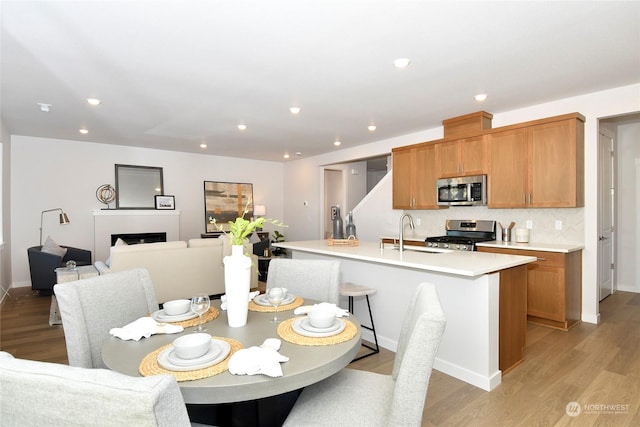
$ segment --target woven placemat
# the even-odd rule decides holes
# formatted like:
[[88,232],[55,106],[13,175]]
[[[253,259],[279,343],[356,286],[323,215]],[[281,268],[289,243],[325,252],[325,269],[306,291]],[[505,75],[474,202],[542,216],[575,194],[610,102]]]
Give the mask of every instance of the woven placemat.
[[241,343],[233,339],[222,337],[211,337],[216,339],[225,341],[230,344],[231,348],[228,356],[221,362],[206,368],[190,371],[173,371],[162,368],[158,362],[158,355],[164,350],[173,344],[168,344],[163,346],[144,357],[139,366],[139,371],[142,376],[149,376],[161,374],[170,374],[174,376],[178,382],[189,381],[210,377],[228,370],[228,362],[231,356],[237,351],[243,347]]
[[332,345],[347,341],[356,336],[357,332],[357,328],[350,320],[338,319],[338,320],[346,324],[345,328],[341,333],[327,337],[308,337],[300,335],[293,330],[292,325],[294,321],[301,317],[286,319],[278,325],[277,332],[280,337],[285,340],[292,343],[302,345],[315,346]]
[[[278,312],[295,309],[296,308],[303,305],[304,301],[301,297],[297,296],[291,303],[284,305],[278,307]],[[275,308],[272,306],[265,306],[257,304],[252,300],[249,303],[249,310],[259,312],[275,312]]]
[[177,322],[172,322],[172,324],[182,326],[185,328],[193,326],[197,326],[200,322],[205,323],[213,320],[218,317],[220,313],[219,310],[214,307],[210,307],[210,308],[207,312],[203,314],[201,320],[197,317],[188,320]]

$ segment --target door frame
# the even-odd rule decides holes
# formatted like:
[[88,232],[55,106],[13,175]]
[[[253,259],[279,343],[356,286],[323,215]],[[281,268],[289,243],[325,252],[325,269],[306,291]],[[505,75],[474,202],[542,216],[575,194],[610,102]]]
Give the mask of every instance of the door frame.
[[[603,126],[600,122],[598,132],[598,232],[597,257],[598,263],[597,272],[598,300],[601,301],[608,296],[612,294],[617,290],[616,277],[616,243],[617,245],[616,232],[617,197],[616,190],[617,184],[616,161],[616,152],[615,129]],[[607,206],[602,197],[610,197],[611,212],[609,212],[611,224],[610,236],[603,236],[603,209]],[[604,296],[601,285],[604,269],[609,269],[609,274],[610,288]],[[602,252],[606,247],[605,240],[609,240],[611,254],[609,254],[611,266],[603,265],[604,255]],[[608,192],[605,187],[607,184],[607,177],[610,181],[610,188]],[[609,164],[608,177],[603,176],[608,171],[604,166]],[[603,144],[607,144],[609,149],[602,147]],[[609,154],[604,154],[607,150]]]

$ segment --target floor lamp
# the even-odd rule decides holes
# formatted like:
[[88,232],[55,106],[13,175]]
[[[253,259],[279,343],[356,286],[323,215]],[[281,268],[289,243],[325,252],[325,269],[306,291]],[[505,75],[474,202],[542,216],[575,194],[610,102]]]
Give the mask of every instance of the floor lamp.
[[65,225],[70,223],[69,219],[66,213],[60,208],[54,208],[56,209],[51,209],[42,211],[41,214],[40,235],[40,246],[42,246],[42,238],[43,220],[44,214],[48,212],[53,212],[58,211],[60,212],[59,217],[59,222],[61,225]]

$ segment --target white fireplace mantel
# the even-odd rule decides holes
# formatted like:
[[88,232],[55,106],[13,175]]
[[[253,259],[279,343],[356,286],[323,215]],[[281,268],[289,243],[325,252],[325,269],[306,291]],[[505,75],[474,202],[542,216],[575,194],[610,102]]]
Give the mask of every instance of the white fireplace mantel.
[[110,255],[111,234],[144,233],[166,232],[167,236],[167,241],[174,241],[179,240],[180,232],[179,228],[180,220],[180,210],[141,210],[119,209],[98,209],[93,210],[94,222],[94,260],[99,261],[105,261]]

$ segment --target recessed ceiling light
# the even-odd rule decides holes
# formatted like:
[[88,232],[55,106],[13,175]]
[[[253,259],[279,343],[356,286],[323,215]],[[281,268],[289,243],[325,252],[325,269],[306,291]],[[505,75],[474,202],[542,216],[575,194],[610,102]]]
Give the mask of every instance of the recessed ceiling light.
[[37,104],[42,112],[49,112],[52,105],[53,104],[42,103],[38,102]]
[[301,108],[299,107],[291,107],[290,110],[291,113],[295,115],[299,114],[301,110]]
[[206,143],[202,143],[201,142],[200,147],[204,149],[207,148],[207,144]]
[[296,152],[296,156],[299,157],[303,154],[300,152]]
[[87,98],[87,102],[91,105],[93,106],[97,106],[97,105],[101,104],[101,100],[96,98]]
[[474,96],[474,97],[476,101],[481,102],[486,100],[488,95],[486,94],[478,94]]
[[242,131],[246,130],[247,126],[244,124],[239,124],[237,127],[238,129]]
[[82,134],[87,134],[90,132],[86,129],[81,129],[78,131]]
[[341,144],[341,143],[337,138],[336,140],[333,144],[335,145],[333,146],[340,146]]
[[411,61],[407,58],[399,58],[395,60],[394,59],[393,64],[395,67],[400,69],[405,68],[409,66]]
[[286,159],[289,159],[290,155],[287,153],[285,153],[283,157]]
[[368,126],[368,130],[372,132],[376,130],[377,129],[376,125],[372,125],[374,124]]

